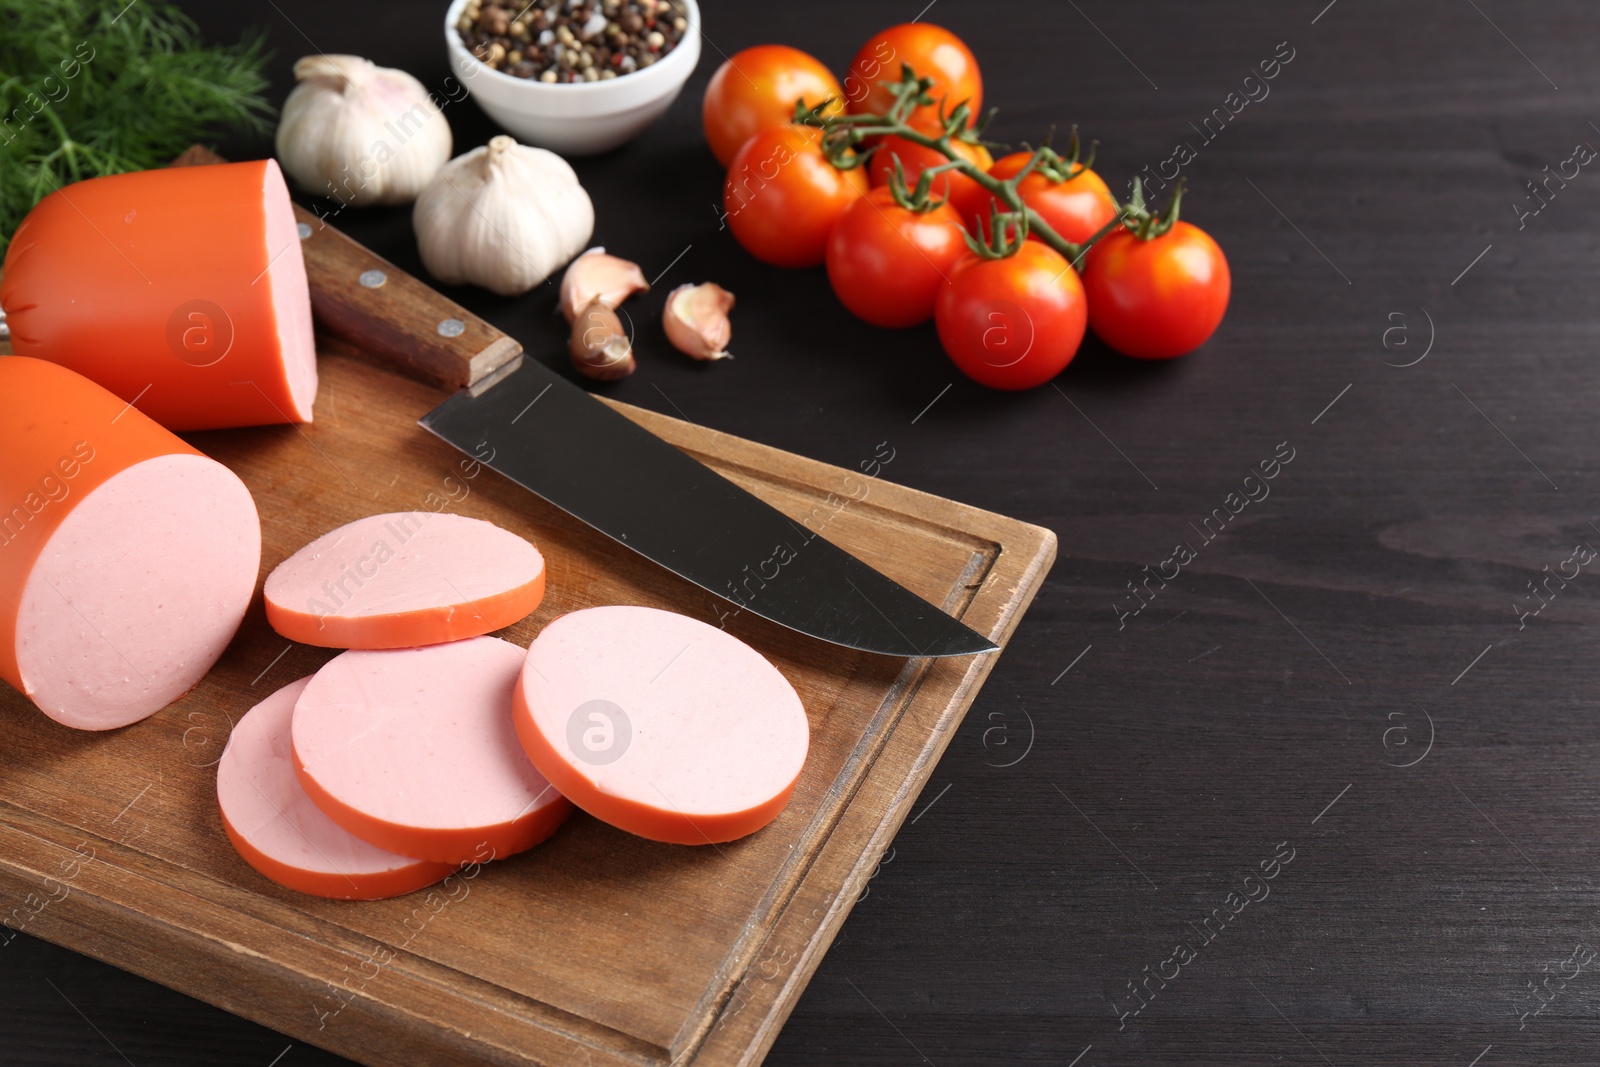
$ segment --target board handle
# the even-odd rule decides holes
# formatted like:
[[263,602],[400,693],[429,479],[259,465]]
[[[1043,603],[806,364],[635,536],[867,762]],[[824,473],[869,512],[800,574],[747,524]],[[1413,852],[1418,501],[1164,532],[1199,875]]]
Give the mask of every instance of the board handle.
[[[523,350],[518,342],[416,278],[367,249],[297,203],[294,208],[310,290],[312,309],[317,325],[326,332],[390,363],[409,376],[446,389],[475,387],[519,357]],[[227,162],[209,149],[195,145],[181,155],[172,165],[201,165]]]

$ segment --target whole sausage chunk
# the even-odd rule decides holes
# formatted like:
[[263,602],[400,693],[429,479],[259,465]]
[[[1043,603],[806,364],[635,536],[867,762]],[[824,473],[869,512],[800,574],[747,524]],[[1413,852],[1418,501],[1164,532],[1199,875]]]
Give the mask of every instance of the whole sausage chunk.
[[308,283],[292,203],[275,160],[161,169],[95,178],[65,186],[45,197],[20,224],[7,251],[0,297],[10,329],[13,353],[62,363],[96,382],[174,431],[311,421],[317,378]]
[[87,378],[54,364],[16,355],[0,359],[0,674],[52,718],[68,726],[101,731],[131,724],[165,707],[200,681],[231,641],[249,605],[260,567],[261,529],[252,495],[238,477]]

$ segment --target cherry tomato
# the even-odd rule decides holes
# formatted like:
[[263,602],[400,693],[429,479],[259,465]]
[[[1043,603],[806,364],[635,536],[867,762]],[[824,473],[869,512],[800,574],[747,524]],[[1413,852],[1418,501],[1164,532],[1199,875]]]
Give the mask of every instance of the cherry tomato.
[[[1118,205],[1106,184],[1093,170],[1078,166],[1069,180],[1058,182],[1036,171],[1023,178],[1018,190],[1023,202],[1041,216],[1048,225],[1067,241],[1080,245],[1117,215]],[[981,234],[987,233],[987,222],[995,197],[976,183],[968,180],[968,188],[963,188],[954,203],[964,221]],[[988,168],[988,174],[1003,180],[1019,173],[1032,154],[1027,152],[1016,152],[1003,157]],[[1005,204],[998,204],[999,211],[1010,210]]]
[[1126,355],[1144,359],[1168,359],[1184,355],[1205,343],[1220,323],[1227,308],[1231,284],[1229,268],[1221,249],[1207,233],[1187,222],[1178,219],[1166,234],[1143,241],[1126,228],[1113,231],[1094,246],[1085,262],[1084,285],[1089,303],[1089,320],[1095,332],[1108,346]]
[[841,170],[831,164],[821,150],[822,131],[811,126],[770,126],[748,139],[735,155],[725,181],[723,197],[727,223],[740,244],[761,260],[782,267],[816,266],[824,261],[829,233],[842,214],[869,189],[867,178],[860,168]]
[[761,45],[742,50],[724,62],[712,76],[703,98],[702,115],[706,138],[719,163],[726,167],[745,140],[768,126],[790,123],[798,100],[812,107],[831,97],[837,102],[827,110],[828,115],[843,111],[843,91],[833,74],[819,61],[803,51],[783,45]]
[[879,187],[854,203],[843,215],[829,237],[826,265],[833,290],[847,309],[871,324],[894,328],[911,326],[932,319],[937,293],[954,272],[957,262],[968,253],[959,216],[945,203],[925,212],[915,212],[897,205],[888,189]]
[[965,101],[975,117],[980,112],[982,101],[982,80],[976,60],[967,45],[953,33],[936,25],[918,22],[898,25],[878,33],[860,48],[844,79],[846,106],[851,113],[887,113],[895,98],[881,82],[899,83],[902,64],[909,64],[918,75],[936,80],[930,92],[935,104],[916,108],[910,117],[911,122],[938,122],[939,104],[944,102],[946,114]]
[[[882,138],[868,165],[870,183],[874,186],[887,186],[893,171],[893,157],[899,158],[908,190],[912,189],[924,169],[949,162],[942,152],[895,136]],[[960,211],[960,204],[974,201],[978,195],[989,196],[971,177],[952,171],[936,176],[931,188],[932,195],[947,200]],[[993,161],[988,148],[952,138],[952,148],[959,155],[984,170],[988,170]],[[933,137],[940,131],[930,127],[922,131]]]
[[987,386],[1009,390],[1029,389],[1051,380],[1074,358],[1085,332],[1087,315],[1083,285],[1069,263],[1058,252],[1038,242],[1026,241],[1015,255],[999,259],[984,259],[969,252],[938,296],[935,316],[938,335],[947,354],[967,376]]

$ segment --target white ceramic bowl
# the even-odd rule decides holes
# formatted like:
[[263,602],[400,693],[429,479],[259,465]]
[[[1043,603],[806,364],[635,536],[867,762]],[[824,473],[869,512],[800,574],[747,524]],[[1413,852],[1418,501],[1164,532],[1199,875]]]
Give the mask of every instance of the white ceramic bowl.
[[688,27],[681,41],[657,63],[628,74],[597,82],[549,83],[509,75],[487,66],[467,51],[455,26],[469,0],[452,0],[445,18],[445,37],[451,67],[478,105],[496,122],[520,141],[568,155],[591,155],[612,149],[636,137],[673,103],[698,62],[701,50],[700,15],[696,0],[674,0],[687,10]]

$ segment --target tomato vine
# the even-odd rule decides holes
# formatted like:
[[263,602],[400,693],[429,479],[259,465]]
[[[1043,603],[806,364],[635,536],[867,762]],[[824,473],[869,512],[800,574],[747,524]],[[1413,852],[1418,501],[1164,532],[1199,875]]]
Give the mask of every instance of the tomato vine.
[[[935,79],[918,76],[909,64],[902,64],[901,82],[887,86],[895,101],[885,114],[828,114],[831,99],[811,108],[797,104],[793,118],[796,123],[822,129],[824,152],[835,167],[847,170],[861,166],[877,146],[863,147],[869,139],[890,136],[940,152],[950,161],[922,172],[915,191],[907,193],[897,159],[895,174],[907,204],[925,202],[933,175],[951,170],[967,176],[994,197],[987,240],[969,237],[971,250],[987,259],[1013,255],[1031,234],[1076,265],[1095,242],[1132,218],[1145,218],[1142,192],[1135,188],[1136,204],[1120,205],[1117,215],[1081,244],[1065,239],[1035,210],[1025,203],[1018,189],[1022,181],[1037,170],[1056,181],[1070,180],[1093,161],[1081,162],[1075,129],[1066,157],[1054,151],[1048,144],[1032,151],[1029,161],[1010,178],[997,178],[959,154],[953,146],[955,139],[981,145],[981,134],[994,111],[974,125],[970,107],[963,101],[946,115],[941,108],[937,135],[910,123],[913,111],[936,103],[930,93]],[[1169,209],[1175,214],[1177,196]]]

